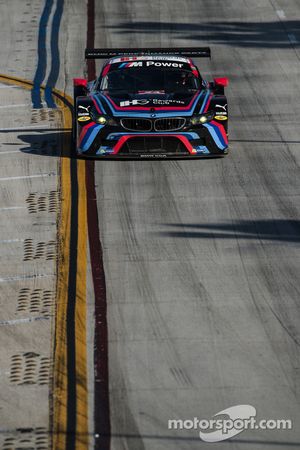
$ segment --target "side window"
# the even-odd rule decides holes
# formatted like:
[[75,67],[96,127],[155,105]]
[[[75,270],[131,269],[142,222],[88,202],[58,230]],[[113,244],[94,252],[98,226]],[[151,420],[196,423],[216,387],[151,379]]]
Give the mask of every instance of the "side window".
[[201,83],[203,87],[204,89],[205,87],[205,89],[209,87],[209,84],[206,80],[202,79]]
[[88,90],[90,91],[97,90],[98,79],[94,79],[96,80],[89,81],[88,84]]
[[108,78],[107,76],[105,77],[101,80],[101,85],[100,82],[100,78],[98,81],[98,85],[99,89],[103,90],[107,90],[108,86]]

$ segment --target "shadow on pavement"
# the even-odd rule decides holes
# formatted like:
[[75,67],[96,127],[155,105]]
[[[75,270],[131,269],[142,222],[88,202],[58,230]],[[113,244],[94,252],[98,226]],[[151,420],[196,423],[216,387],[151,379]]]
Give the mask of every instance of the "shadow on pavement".
[[47,129],[45,130],[39,130],[39,132],[29,133],[18,135],[18,138],[26,144],[26,147],[21,148],[20,151],[33,155],[49,156],[56,157],[72,157],[71,149],[72,147],[72,135],[70,130],[59,130],[55,131]]
[[[239,21],[223,22],[219,21],[210,23],[176,23],[147,21],[130,23],[131,22],[122,22],[118,25],[108,26],[105,27],[111,29],[120,34],[137,34],[141,33],[145,34],[154,35],[164,32],[170,34],[176,39],[180,39],[209,42],[216,44],[224,44],[241,47],[285,48],[290,49],[291,45],[288,35],[299,34],[300,26],[300,21],[294,20],[285,20],[284,25],[279,20],[271,22],[243,22]],[[292,43],[294,47],[300,47],[300,40]]]
[[163,226],[177,229],[173,230],[162,231],[156,234],[163,236],[168,236],[174,238],[186,238],[209,239],[215,238],[220,239],[247,239],[280,241],[297,243],[300,242],[300,220],[270,219],[265,220],[252,220],[254,221],[245,220],[235,221],[231,223],[194,224],[179,223],[169,224],[163,224]]

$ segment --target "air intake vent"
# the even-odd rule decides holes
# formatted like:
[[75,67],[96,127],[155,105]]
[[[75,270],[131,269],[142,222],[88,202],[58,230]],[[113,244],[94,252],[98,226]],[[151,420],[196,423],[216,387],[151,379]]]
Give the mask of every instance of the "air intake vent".
[[121,124],[124,129],[131,131],[142,131],[147,132],[152,130],[152,122],[150,119],[130,118],[123,118],[125,119],[121,119]]
[[176,131],[181,129],[185,126],[186,120],[185,118],[159,118],[161,119],[156,119],[154,123],[154,127],[155,131]]
[[180,140],[175,137],[158,137],[153,134],[153,137],[141,137],[137,136],[129,139],[126,142],[122,147],[119,153],[122,154],[158,154],[167,153],[170,155],[188,155],[189,153],[185,146]]

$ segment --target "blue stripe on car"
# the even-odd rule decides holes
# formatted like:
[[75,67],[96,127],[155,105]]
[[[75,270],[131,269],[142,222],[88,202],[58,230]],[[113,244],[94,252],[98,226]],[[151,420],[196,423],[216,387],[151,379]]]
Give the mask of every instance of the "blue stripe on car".
[[103,128],[103,125],[95,125],[91,127],[90,127],[83,139],[80,147],[83,151],[87,151],[100,130]]
[[201,105],[200,113],[202,113],[205,108],[207,102],[210,94],[210,91],[208,91],[204,99],[202,106]]
[[212,124],[203,124],[203,126],[207,128],[214,140],[217,146],[222,150],[223,150],[228,147],[227,146],[224,141],[222,136],[218,129],[218,127]]
[[96,95],[92,95],[92,97],[96,102],[99,107],[104,114],[105,112],[105,111],[101,102],[98,96]]

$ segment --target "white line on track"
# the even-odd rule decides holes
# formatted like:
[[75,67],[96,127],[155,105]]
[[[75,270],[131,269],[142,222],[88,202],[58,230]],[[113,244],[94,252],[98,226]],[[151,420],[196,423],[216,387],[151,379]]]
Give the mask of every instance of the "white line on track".
[[56,176],[56,173],[54,172],[49,172],[51,173],[38,174],[22,176],[5,177],[1,178],[0,177],[0,181],[8,181],[26,179],[39,178],[43,177],[47,177]]
[[0,89],[22,89],[22,87],[20,86],[6,85],[2,84],[4,85],[0,85]]
[[282,20],[285,20],[286,18],[286,16],[283,10],[276,10],[276,13],[278,17]]
[[0,207],[0,211],[13,210],[27,209],[26,208],[25,206],[13,206],[11,207]]
[[12,150],[10,151],[5,151],[1,152],[0,150],[0,155],[3,155],[16,153],[20,153],[20,150]]
[[0,128],[0,132],[6,131],[17,132],[23,129],[25,130],[28,129],[36,129],[38,132],[39,128],[40,130],[49,129],[50,129],[50,126],[48,125],[40,126],[42,125],[27,125],[29,126],[12,127],[4,128]]
[[30,323],[35,321],[44,320],[49,320],[49,317],[41,316],[39,316],[37,317],[23,318],[11,320],[8,320],[0,321],[0,326],[7,325],[16,325],[26,323]]
[[9,240],[0,240],[0,244],[12,243],[17,242],[24,242],[24,239],[11,239]]
[[54,274],[35,274],[33,275],[19,275],[1,278],[0,279],[0,283],[10,282],[17,281],[24,281],[29,279],[44,278],[53,277],[56,275]]
[[18,104],[2,105],[1,104],[0,109],[10,108],[17,107],[29,106],[30,105],[26,104],[22,103],[24,104]]

